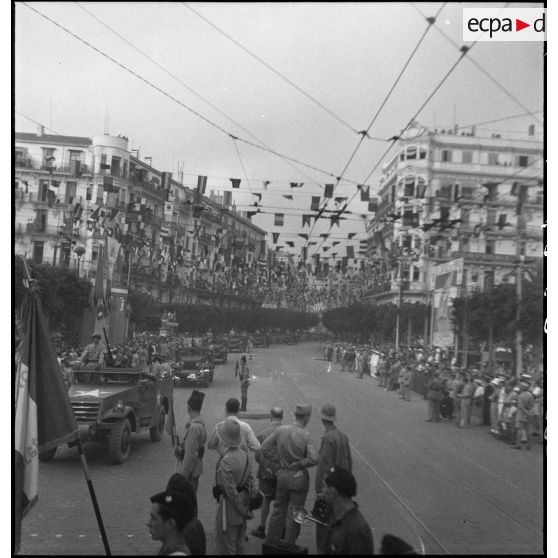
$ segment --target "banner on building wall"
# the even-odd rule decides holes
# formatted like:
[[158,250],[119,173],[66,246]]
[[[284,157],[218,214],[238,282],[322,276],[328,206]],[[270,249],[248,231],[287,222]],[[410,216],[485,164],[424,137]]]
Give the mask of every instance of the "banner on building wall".
[[454,341],[454,336],[453,327],[450,319],[451,305],[451,300],[459,296],[462,283],[464,261],[462,257],[434,267],[433,268],[431,282],[431,289],[433,293],[433,311],[432,324],[433,346],[448,347],[453,345]]

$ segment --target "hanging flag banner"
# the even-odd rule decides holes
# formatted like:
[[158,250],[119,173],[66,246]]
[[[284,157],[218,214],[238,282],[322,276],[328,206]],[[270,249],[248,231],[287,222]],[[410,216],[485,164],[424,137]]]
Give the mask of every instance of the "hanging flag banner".
[[262,196],[262,194],[260,193],[253,193],[253,197],[257,197],[258,198],[258,202],[261,202]]
[[299,232],[298,236],[306,240],[308,240],[308,234],[300,233]]
[[278,233],[274,232],[273,234],[272,232],[273,239],[273,243],[276,244],[277,244],[279,237],[280,233]]
[[307,259],[308,249],[306,246],[305,246],[301,248],[301,257],[304,262]]
[[275,215],[274,213],[274,226],[281,226],[281,228],[284,224],[284,214],[280,213],[276,213]]
[[285,241],[286,245],[292,248],[294,248],[294,242],[292,241]]
[[15,539],[15,551],[19,551],[21,535],[21,521],[37,502],[39,489],[39,453],[51,450],[77,436],[78,428],[57,359],[50,340],[50,334],[46,326],[36,288],[32,285],[23,306],[22,324],[24,328],[21,345],[17,357],[17,365],[15,381],[15,411],[13,427],[14,455],[13,479]]
[[267,190],[268,185],[269,187],[270,181],[263,181],[263,186],[264,190]]
[[325,184],[324,197],[325,198],[331,198],[333,197],[334,185],[335,184]]
[[172,173],[170,172],[162,172],[161,183],[161,188],[162,188],[166,190],[170,190],[172,177]]
[[369,191],[370,187],[369,186],[359,185],[360,191],[360,197],[361,201],[369,201]]
[[432,327],[433,343],[435,346],[444,347],[452,346],[454,342],[454,336],[453,327],[451,321],[451,300],[460,296],[463,274],[464,258],[459,258],[433,267],[431,279],[431,288],[434,292],[433,299]]
[[299,188],[303,187],[304,183],[302,183],[290,182],[290,188]]
[[355,259],[354,258],[354,248],[352,245],[348,245],[346,248],[347,252],[347,258]]
[[378,208],[378,198],[372,198],[369,200],[368,207],[368,211],[371,212],[377,212]]
[[339,205],[340,203],[345,202],[346,202],[348,198],[346,197],[335,197],[334,200],[335,203]]
[[320,197],[318,196],[312,196],[311,201],[311,205],[310,209],[313,211],[318,211],[319,209]]
[[312,215],[304,214],[302,216],[302,227],[305,228],[303,227],[307,225],[309,226],[311,225],[311,221]]
[[203,195],[205,194],[207,181],[207,176],[198,176],[197,181],[197,192]]
[[352,232],[354,233],[348,233],[348,238],[349,240],[353,238],[356,234],[357,233]]
[[320,234],[320,237],[326,239],[330,236],[329,233],[324,233]]
[[232,184],[232,188],[238,189],[240,187],[241,179],[237,179],[232,178],[228,179],[230,180]]
[[293,200],[293,196],[291,195],[283,195],[283,197],[287,199],[292,201]]

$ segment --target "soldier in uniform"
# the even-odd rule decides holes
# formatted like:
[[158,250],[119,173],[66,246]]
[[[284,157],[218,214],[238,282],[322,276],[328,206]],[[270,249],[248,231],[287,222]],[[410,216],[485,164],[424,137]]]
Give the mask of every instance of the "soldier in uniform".
[[293,512],[297,507],[304,506],[309,487],[309,477],[307,469],[318,464],[318,454],[310,439],[309,433],[305,429],[310,419],[312,409],[310,405],[297,405],[295,411],[295,420],[293,424],[280,426],[264,441],[261,447],[262,455],[267,458],[273,449],[277,452],[281,466],[277,478],[276,500],[270,521],[267,542],[273,546],[279,542],[284,526],[285,530],[284,544],[288,547],[293,547],[298,536],[300,527],[293,519]]
[[[319,457],[315,480],[316,502],[326,502],[323,494],[324,480],[333,467],[339,467],[352,471],[352,459],[349,442],[347,435],[338,430],[335,424],[337,419],[335,406],[331,404],[327,404],[322,407],[321,414],[322,423],[325,429],[320,448]],[[327,535],[327,528],[316,523],[316,541],[318,554],[325,554],[325,543]],[[327,508],[322,505],[324,513],[328,519],[331,514],[331,510],[326,504]]]
[[[256,456],[259,466],[257,476],[259,484],[259,490],[263,495],[263,500],[260,515],[260,523],[258,527],[251,532],[253,536],[264,539],[266,538],[265,527],[270,510],[271,502],[275,499],[277,479],[277,473],[280,467],[279,459],[275,451],[270,451],[266,459],[258,451]],[[283,409],[279,407],[273,407],[270,411],[271,424],[266,427],[257,437],[260,444],[280,426],[282,425],[283,415]]]
[[100,343],[101,335],[97,332],[92,335],[93,342],[86,347],[82,354],[81,359],[82,365],[89,368],[99,368],[104,365],[104,361],[106,353],[104,346]]
[[240,358],[240,362],[237,366],[236,373],[238,373],[239,378],[240,382],[241,396],[241,411],[246,411],[247,403],[247,398],[248,388],[250,384],[249,377],[250,379],[250,372],[248,367],[246,363],[246,356],[244,355]]
[[227,448],[218,461],[216,468],[214,494],[218,501],[215,528],[217,553],[224,555],[244,555],[246,543],[246,521],[252,515],[249,508],[251,484],[253,479],[248,454],[239,447],[242,441],[240,426],[237,420],[230,418],[217,425],[217,433],[221,443]]
[[190,419],[186,425],[184,438],[181,444],[178,444],[175,449],[175,454],[177,458],[177,467],[176,471],[185,476],[192,484],[197,493],[198,485],[198,480],[203,472],[203,467],[202,462],[207,436],[205,424],[203,420],[200,416],[200,412],[205,394],[194,389],[187,403],[187,408]]

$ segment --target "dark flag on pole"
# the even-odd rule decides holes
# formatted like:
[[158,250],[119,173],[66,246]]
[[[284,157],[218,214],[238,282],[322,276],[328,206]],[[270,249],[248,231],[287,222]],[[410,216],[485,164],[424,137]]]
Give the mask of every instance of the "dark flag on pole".
[[333,198],[334,184],[325,184],[324,198]]
[[236,189],[240,188],[241,180],[239,179],[231,178],[228,180],[230,180],[232,184],[232,188],[236,188]]
[[15,389],[15,410],[14,433],[15,450],[14,479],[15,548],[18,552],[21,537],[21,521],[38,500],[39,454],[53,449],[63,443],[76,438],[78,428],[55,353],[52,348],[35,287],[31,287],[28,297],[24,305],[22,322],[24,329],[16,374]]

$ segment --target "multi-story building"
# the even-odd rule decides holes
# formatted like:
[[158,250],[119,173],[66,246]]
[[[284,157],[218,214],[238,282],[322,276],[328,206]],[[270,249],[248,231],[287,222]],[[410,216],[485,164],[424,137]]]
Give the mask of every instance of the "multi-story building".
[[222,205],[216,197],[205,197],[205,182],[201,176],[197,187],[188,187],[172,179],[171,173],[160,172],[129,150],[128,138],[106,134],[90,138],[45,134],[43,126],[35,133],[15,133],[15,253],[32,259],[36,262],[76,269],[79,275],[94,281],[99,265],[99,256],[107,259],[112,288],[131,287],[148,292],[162,302],[210,303],[228,307],[253,307],[262,303],[247,293],[227,288],[234,281],[244,284],[244,275],[266,257],[265,232],[229,206]]
[[366,299],[371,302],[397,302],[401,290],[402,300],[427,302],[431,286],[431,278],[434,266],[458,258],[464,258],[464,283],[468,289],[485,288],[502,281],[514,281],[514,272],[519,258],[526,265],[541,266],[543,254],[543,143],[535,134],[532,126],[524,136],[504,137],[497,133],[487,134],[473,128],[465,131],[456,127],[448,130],[429,130],[417,124],[410,127],[396,145],[395,154],[384,164],[380,185],[377,211],[367,226],[368,244],[368,270],[374,281],[373,291]]

